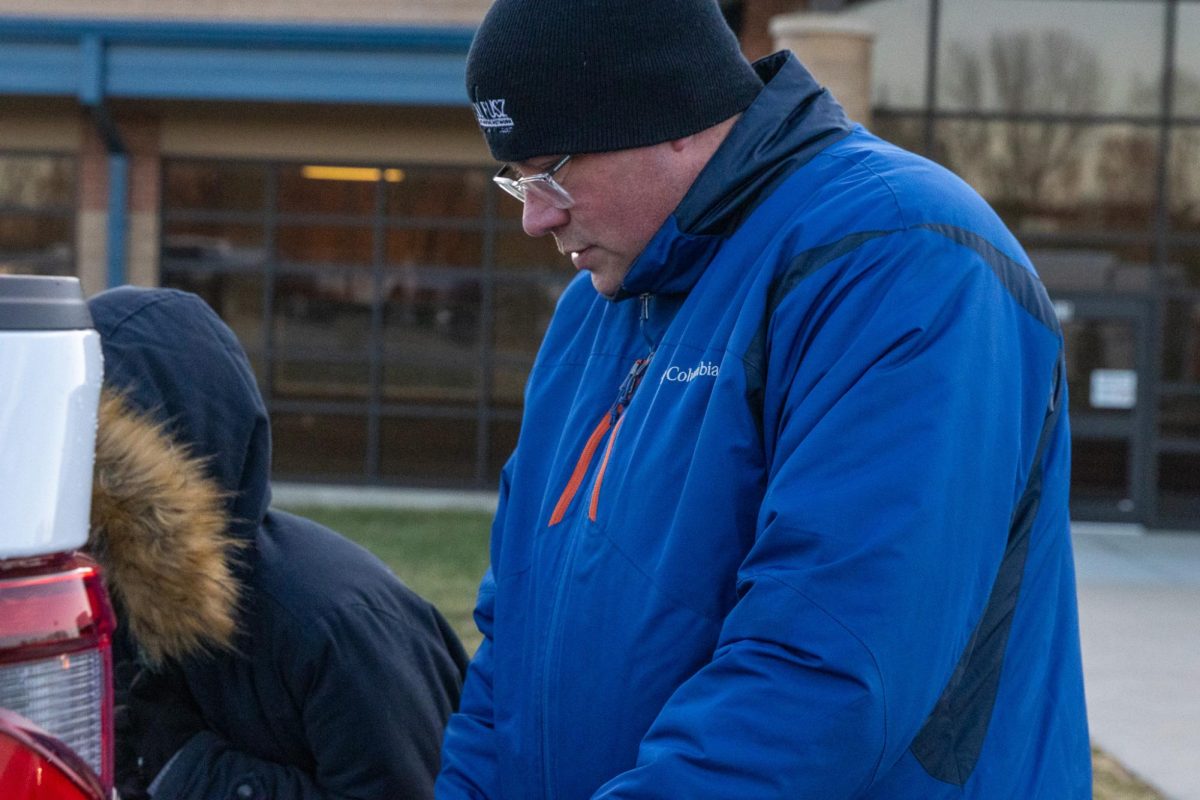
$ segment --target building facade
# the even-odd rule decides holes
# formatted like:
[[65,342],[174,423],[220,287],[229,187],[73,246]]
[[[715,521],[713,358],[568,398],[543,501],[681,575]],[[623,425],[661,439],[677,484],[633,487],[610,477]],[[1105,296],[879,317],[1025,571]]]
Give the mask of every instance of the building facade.
[[[0,0],[0,271],[79,275],[90,293],[123,282],[181,287],[201,294],[236,331],[250,354],[275,424],[277,477],[327,482],[489,488],[516,440],[526,375],[555,302],[571,273],[550,243],[521,234],[518,205],[491,187],[493,168],[462,90],[465,53],[487,0],[258,3],[107,0]],[[861,115],[879,133],[959,171],[997,207],[1031,252],[1059,310],[1069,341],[1076,517],[1195,527],[1200,511],[1200,3],[1193,0],[813,0],[825,29],[852,31],[857,62],[870,78]],[[770,20],[806,4],[786,0],[722,2],[749,55],[772,48]],[[826,41],[810,54],[816,73],[839,54]]]

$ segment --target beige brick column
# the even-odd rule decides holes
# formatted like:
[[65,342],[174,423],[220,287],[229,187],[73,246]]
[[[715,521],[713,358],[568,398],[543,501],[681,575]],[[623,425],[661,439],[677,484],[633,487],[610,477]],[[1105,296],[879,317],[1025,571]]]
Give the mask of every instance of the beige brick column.
[[820,83],[830,90],[846,110],[851,119],[870,126],[871,63],[874,32],[868,25],[832,14],[799,13],[775,17],[771,23],[770,28],[779,48],[792,50]]
[[79,204],[76,223],[76,268],[85,294],[92,295],[107,287],[107,243],[108,155],[94,123],[86,113],[81,113],[82,139],[79,158]]
[[125,143],[130,155],[129,196],[129,228],[127,246],[127,282],[142,286],[158,286],[160,282],[159,257],[159,225],[161,178],[161,121],[152,117],[121,119],[120,126]]

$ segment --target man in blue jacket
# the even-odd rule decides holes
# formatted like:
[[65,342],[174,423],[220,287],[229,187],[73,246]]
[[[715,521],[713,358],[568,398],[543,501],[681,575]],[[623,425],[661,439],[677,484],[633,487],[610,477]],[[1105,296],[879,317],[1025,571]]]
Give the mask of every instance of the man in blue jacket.
[[872,800],[1091,798],[1090,770],[1068,518],[1069,440],[1060,330],[1047,296],[1021,247],[977,194],[948,172],[857,127],[789,53],[747,64],[712,0],[647,3],[630,0],[497,0],[480,27],[468,58],[467,87],[488,146],[504,167],[495,180],[523,202],[526,233],[552,236],[580,273],[564,293],[530,376],[520,441],[506,468],[475,620],[484,636],[447,731],[437,791],[440,798],[868,798]]
[[250,364],[233,332],[194,294],[123,287],[98,294],[88,304],[103,346],[106,385],[98,429],[90,549],[103,563],[120,621],[114,642],[117,783],[123,800],[364,800],[432,797],[444,724],[458,702],[466,655],[448,623],[369,552],[315,522],[270,508],[270,427]]

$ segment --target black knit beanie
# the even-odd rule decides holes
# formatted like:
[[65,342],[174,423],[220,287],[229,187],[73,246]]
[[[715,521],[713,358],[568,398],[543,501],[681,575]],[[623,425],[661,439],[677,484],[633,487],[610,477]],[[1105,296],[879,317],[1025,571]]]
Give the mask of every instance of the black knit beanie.
[[715,0],[496,0],[480,25],[468,55],[466,74],[467,91],[494,159],[511,163],[539,156],[611,151],[651,145],[687,136],[716,124],[748,108],[763,84],[740,50],[735,36],[725,22]]

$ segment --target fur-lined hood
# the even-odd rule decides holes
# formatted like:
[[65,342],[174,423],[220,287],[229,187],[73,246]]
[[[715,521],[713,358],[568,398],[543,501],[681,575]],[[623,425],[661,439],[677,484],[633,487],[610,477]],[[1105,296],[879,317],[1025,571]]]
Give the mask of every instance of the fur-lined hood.
[[240,585],[255,556],[254,539],[269,503],[270,438],[266,412],[245,355],[232,332],[198,297],[178,291],[125,288],[99,294],[88,303],[102,343],[106,374],[98,426],[89,551],[101,562],[120,617],[146,662],[154,664],[232,645],[236,631]]

